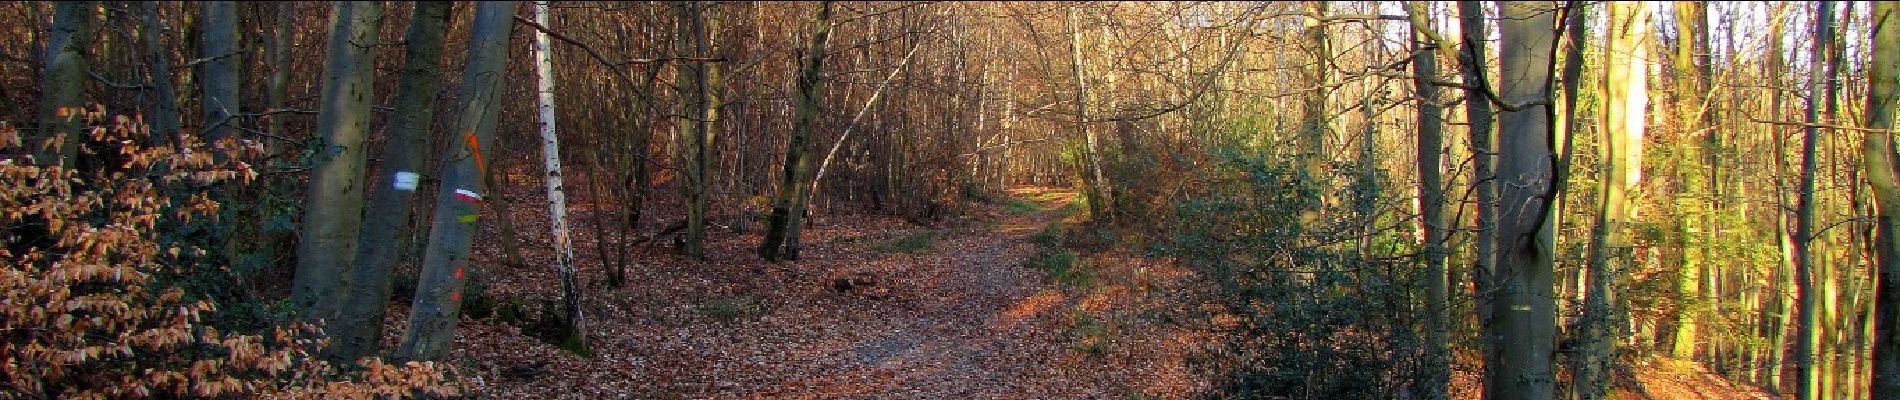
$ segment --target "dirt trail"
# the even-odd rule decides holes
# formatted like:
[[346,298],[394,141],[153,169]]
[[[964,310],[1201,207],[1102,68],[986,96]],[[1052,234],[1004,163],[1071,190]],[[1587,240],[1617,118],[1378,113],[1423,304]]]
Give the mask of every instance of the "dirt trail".
[[[1192,385],[1179,363],[1179,344],[1154,338],[1122,338],[1113,349],[1092,355],[1077,350],[1073,333],[1079,303],[1090,297],[1086,293],[1058,288],[1041,271],[1019,265],[1038,249],[1030,237],[1063,215],[1059,210],[1071,194],[1024,189],[1013,194],[1038,200],[1035,211],[1011,213],[984,205],[978,222],[933,231],[928,248],[912,253],[896,252],[879,246],[927,229],[885,218],[849,216],[820,221],[805,233],[811,239],[801,262],[763,263],[751,254],[757,233],[719,238],[709,244],[709,262],[658,261],[633,271],[630,287],[617,290],[596,287],[590,303],[594,357],[581,358],[517,333],[521,329],[488,321],[465,322],[454,361],[472,371],[484,395],[506,398],[1123,398],[1129,393],[1172,393]],[[551,298],[549,273],[525,270],[497,278],[496,291],[504,297]],[[583,263],[584,274],[599,272],[600,266]],[[1140,331],[1132,323],[1125,331],[1132,337]],[[840,291],[840,280],[849,280],[851,288]],[[664,255],[649,254],[641,258],[670,259]]]

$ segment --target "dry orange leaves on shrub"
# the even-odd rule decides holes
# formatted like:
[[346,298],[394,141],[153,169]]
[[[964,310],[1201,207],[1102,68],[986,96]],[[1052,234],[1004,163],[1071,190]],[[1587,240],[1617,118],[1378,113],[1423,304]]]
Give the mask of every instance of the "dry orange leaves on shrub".
[[[183,139],[180,147],[140,147],[134,142],[148,134],[136,118],[104,118],[103,110],[66,110],[66,114],[87,121],[92,143],[117,144],[120,153],[90,156],[124,161],[113,171],[76,171],[68,167],[35,165],[25,158],[0,156],[0,259],[0,289],[7,294],[0,304],[0,398],[228,397],[249,395],[286,398],[399,396],[415,394],[455,394],[444,367],[418,363],[396,366],[372,360],[360,371],[344,372],[313,356],[324,342],[316,328],[294,323],[280,326],[267,336],[223,333],[205,323],[218,307],[210,301],[196,300],[166,279],[222,269],[204,264],[201,250],[160,244],[168,225],[215,213],[219,204],[203,190],[184,190],[192,195],[176,203],[165,193],[181,187],[191,189],[236,179],[247,181],[257,174],[243,161],[262,153],[262,146],[227,142],[214,146]],[[23,152],[19,132],[0,123],[0,155]]]

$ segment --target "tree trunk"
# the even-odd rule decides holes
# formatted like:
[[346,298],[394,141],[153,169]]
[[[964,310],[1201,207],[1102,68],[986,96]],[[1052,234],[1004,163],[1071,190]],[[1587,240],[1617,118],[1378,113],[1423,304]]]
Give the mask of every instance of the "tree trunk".
[[[544,161],[547,194],[551,223],[551,235],[554,247],[555,266],[560,277],[566,325],[562,344],[570,350],[585,354],[588,347],[585,331],[585,322],[574,263],[573,246],[570,239],[558,137],[556,130],[553,72],[551,57],[551,39],[545,31],[535,30],[533,50],[537,76],[537,104]],[[535,22],[549,28],[548,1],[537,1],[532,4]]]
[[811,174],[812,164],[808,153],[812,135],[824,95],[822,67],[826,42],[830,33],[831,1],[820,2],[812,27],[813,31],[810,45],[801,56],[803,60],[796,84],[794,119],[787,149],[786,163],[778,191],[775,195],[773,209],[768,219],[764,240],[759,250],[760,256],[769,261],[778,261],[782,251],[786,259],[796,260],[798,256],[797,238],[803,215],[806,185],[800,184]]
[[[351,1],[335,3],[332,10],[332,24],[319,109],[318,133],[323,139],[315,153],[303,218],[304,226],[298,248],[298,265],[293,282],[292,305],[308,321],[334,318],[348,289],[347,274],[357,250],[362,219],[364,146],[370,127],[374,77],[372,53],[383,11],[381,2]],[[214,99],[208,97],[206,106],[209,110]]]
[[1578,341],[1582,346],[1576,372],[1577,392],[1580,399],[1599,399],[1608,397],[1617,354],[1615,343],[1622,333],[1618,327],[1623,323],[1621,294],[1623,266],[1630,264],[1631,239],[1626,227],[1630,212],[1630,192],[1637,189],[1641,174],[1644,128],[1647,103],[1647,62],[1652,11],[1650,3],[1636,2],[1609,2],[1609,34],[1604,51],[1604,73],[1600,88],[1605,97],[1600,116],[1599,160],[1602,164],[1598,213],[1589,260],[1589,271],[1584,319]]
[[1794,356],[1797,400],[1817,400],[1820,391],[1818,370],[1815,366],[1822,319],[1816,308],[1819,298],[1814,258],[1811,252],[1813,239],[1814,197],[1817,164],[1816,148],[1820,133],[1819,128],[1811,124],[1819,124],[1822,100],[1827,90],[1821,83],[1832,72],[1827,70],[1828,37],[1832,36],[1834,2],[1822,0],[1817,8],[1810,77],[1811,94],[1807,101],[1806,120],[1810,124],[1805,130],[1802,152],[1795,226],[1793,230],[1792,251],[1795,269],[1796,294],[1798,302]]
[[415,193],[421,180],[420,171],[428,157],[437,96],[440,90],[441,56],[452,3],[440,1],[416,2],[406,39],[406,52],[393,113],[382,153],[381,178],[372,190],[364,219],[365,228],[359,242],[355,261],[349,268],[349,293],[339,316],[326,330],[332,336],[331,356],[347,362],[379,351],[382,326],[392,288],[391,270],[401,257],[397,244],[407,233]]
[[1498,252],[1492,284],[1480,296],[1481,305],[1492,314],[1481,320],[1483,339],[1487,345],[1485,364],[1485,395],[1491,399],[1551,399],[1554,395],[1553,347],[1555,343],[1552,257],[1547,246],[1537,243],[1539,231],[1544,228],[1556,177],[1550,123],[1550,92],[1555,20],[1554,6],[1551,2],[1509,1],[1500,3],[1500,78],[1497,97],[1505,104],[1499,118],[1498,166],[1499,216],[1495,239]]
[[[1711,124],[1706,82],[1709,78],[1699,66],[1707,62],[1698,62],[1698,58],[1707,55],[1709,46],[1706,35],[1706,3],[1698,1],[1675,1],[1677,41],[1676,53],[1673,57],[1677,74],[1677,104],[1682,131],[1687,132],[1702,131],[1705,141],[1702,149],[1709,170],[1707,188],[1714,188],[1717,165],[1713,163],[1717,136]],[[1683,263],[1678,279],[1678,297],[1684,306],[1678,309],[1671,353],[1676,359],[1692,360],[1696,353],[1700,313],[1711,305],[1702,283],[1705,277],[1716,275],[1714,270],[1705,271],[1703,265],[1712,261],[1707,252],[1713,242],[1703,244],[1705,253],[1700,261]],[[1676,219],[1679,224],[1689,224],[1689,213],[1681,212]],[[1712,221],[1705,221],[1704,231],[1713,231],[1716,226]],[[1682,243],[1686,248],[1689,244],[1688,237],[1684,237]],[[1713,200],[1714,190],[1706,194]],[[1685,157],[1677,157],[1678,162],[1686,161]],[[1687,229],[1682,229],[1684,236],[1688,234]],[[1684,191],[1694,190],[1685,186]]]
[[1081,30],[1078,9],[1072,4],[1068,10],[1070,33],[1071,66],[1076,86],[1075,100],[1076,124],[1074,128],[1084,139],[1084,152],[1083,156],[1086,169],[1084,183],[1092,218],[1105,221],[1110,219],[1108,213],[1112,212],[1109,184],[1102,170],[1097,135],[1093,130],[1089,129],[1087,99],[1088,86],[1085,74],[1083,55],[1080,51]]
[[[42,73],[42,92],[40,102],[39,125],[32,142],[43,144],[34,146],[34,164],[73,167],[84,123],[69,111],[84,107],[87,100],[86,88],[90,79],[86,51],[97,32],[93,28],[94,3],[89,1],[55,2],[55,16],[47,45],[46,64]],[[50,142],[59,143],[54,146],[43,145]]]
[[1425,266],[1426,322],[1422,339],[1425,343],[1424,370],[1420,373],[1425,399],[1448,399],[1451,374],[1449,278],[1445,263],[1445,241],[1449,226],[1444,210],[1446,200],[1443,178],[1443,116],[1438,87],[1432,84],[1438,77],[1436,47],[1441,44],[1418,32],[1433,29],[1426,3],[1419,1],[1407,1],[1406,6],[1414,28],[1414,94],[1417,100],[1417,145],[1416,149],[1420,216],[1423,233],[1421,257]]
[[681,253],[693,259],[704,259],[704,224],[709,160],[711,155],[709,149],[707,101],[708,93],[706,63],[688,60],[710,54],[707,48],[703,6],[699,1],[674,1],[676,24],[675,56],[680,58],[674,60],[676,89],[680,97],[675,146],[681,166],[680,171],[684,181],[682,187],[687,204],[687,226]]
[[[1491,286],[1492,270],[1495,263],[1496,191],[1491,164],[1495,151],[1492,145],[1494,114],[1491,103],[1480,89],[1476,89],[1479,84],[1487,81],[1485,77],[1487,58],[1484,40],[1488,29],[1481,2],[1473,0],[1458,1],[1462,36],[1460,42],[1463,49],[1460,65],[1463,83],[1468,87],[1465,91],[1465,111],[1473,164],[1471,182],[1475,187],[1476,202],[1475,209],[1476,255],[1472,266],[1474,290],[1482,291]],[[1484,318],[1488,311],[1479,307],[1480,318]]]
[[[1900,163],[1892,132],[1865,131],[1863,150],[1868,180],[1873,188],[1877,206],[1877,223],[1873,317],[1875,326],[1871,341],[1871,381],[1868,391],[1873,399],[1900,399],[1900,246],[1893,235],[1900,231],[1900,187]],[[1900,3],[1878,1],[1874,5],[1873,60],[1868,70],[1867,129],[1895,129],[1895,108],[1900,105]]]
[[146,39],[146,49],[150,64],[149,93],[154,106],[151,118],[151,138],[154,145],[177,140],[177,135],[180,129],[179,115],[176,92],[171,79],[171,66],[168,53],[162,45],[163,30],[159,13],[159,1],[142,1],[141,5],[143,12],[142,36]]
[[1301,137],[1309,147],[1306,151],[1308,173],[1314,177],[1326,176],[1324,172],[1331,160],[1326,142],[1331,116],[1327,110],[1327,101],[1332,96],[1330,64],[1333,60],[1326,30],[1326,22],[1321,19],[1327,11],[1328,5],[1327,1],[1303,1],[1302,5],[1307,15],[1302,19],[1304,44],[1313,64],[1304,69],[1304,81],[1314,87],[1302,97]]
[[[240,111],[239,85],[243,82],[239,76],[240,56],[238,46],[241,39],[237,27],[237,6],[235,1],[207,1],[200,3],[202,12],[200,56],[207,61],[200,64],[200,78],[202,93],[200,105],[204,112],[205,135],[202,139],[209,143],[223,139],[235,131],[236,121],[231,118]],[[381,5],[375,5],[375,11],[368,13],[375,22],[363,28],[368,30],[368,40],[374,42],[376,35],[376,27],[380,22]],[[372,68],[367,56],[362,56],[364,69]],[[364,84],[364,100],[369,101],[368,84]],[[373,79],[373,71],[361,71],[363,75]],[[366,52],[371,44],[365,43],[360,46]],[[331,51],[337,51],[342,47],[332,44]]]
[[455,132],[462,134],[445,159],[432,225],[408,325],[395,358],[413,360],[437,360],[448,354],[459,317],[462,290],[467,276],[465,269],[481,267],[468,264],[481,209],[481,196],[487,189],[482,175],[487,168],[483,156],[492,145],[507,53],[506,47],[515,7],[515,2],[479,2],[469,41],[469,56],[462,80],[463,88],[457,98],[460,103]]

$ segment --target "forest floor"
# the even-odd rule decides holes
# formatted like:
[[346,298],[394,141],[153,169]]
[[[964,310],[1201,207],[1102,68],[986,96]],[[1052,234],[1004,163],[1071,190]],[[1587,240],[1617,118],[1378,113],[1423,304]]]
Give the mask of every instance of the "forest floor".
[[[640,245],[630,259],[644,261],[628,267],[629,285],[613,290],[600,284],[605,272],[594,251],[586,204],[577,205],[574,219],[576,251],[587,286],[591,356],[584,357],[523,334],[523,324],[503,324],[495,318],[463,321],[452,356],[477,392],[499,398],[1180,398],[1209,388],[1189,370],[1187,356],[1211,341],[1210,330],[1159,321],[1166,294],[1183,292],[1192,273],[1162,260],[1106,253],[1088,256],[1089,271],[1057,277],[1023,263],[1044,249],[1035,237],[1056,224],[1075,223],[1070,192],[1021,188],[995,204],[977,204],[958,220],[927,228],[901,219],[858,214],[820,216],[803,234],[807,241],[800,261],[767,264],[754,255],[760,232],[710,234],[706,262],[684,262],[666,246]],[[536,196],[524,190],[513,196],[527,268],[490,267],[490,295],[505,302],[520,298],[535,306],[559,297],[543,225],[534,223]],[[501,260],[494,243],[478,243],[477,260]],[[389,320],[393,333],[407,310],[398,310]]]
[[[488,295],[502,305],[486,319],[464,319],[449,361],[461,370],[470,389],[484,398],[559,399],[851,398],[874,399],[1085,399],[1188,398],[1208,394],[1215,384],[1194,359],[1219,349],[1220,333],[1239,321],[1202,300],[1210,282],[1174,262],[1106,249],[1079,256],[1073,268],[1039,268],[1062,241],[1062,231],[1083,224],[1070,191],[1021,187],[992,202],[971,202],[958,218],[931,226],[873,213],[837,212],[818,214],[808,226],[801,260],[768,264],[754,254],[761,232],[709,228],[706,261],[684,261],[667,240],[605,243],[610,253],[628,249],[627,285],[607,288],[597,240],[620,236],[595,234],[595,216],[611,222],[613,212],[579,201],[571,205],[577,267],[585,283],[590,354],[582,356],[532,336],[536,309],[553,308],[559,293],[540,188],[519,184],[508,189],[525,267],[507,267],[492,224],[480,238],[474,260],[487,266]],[[1772,397],[1698,368],[1666,368],[1644,364],[1632,367],[1618,390],[1627,399],[1767,399]],[[1459,363],[1453,389],[1454,396],[1476,398],[1478,366]],[[385,346],[395,345],[408,304],[399,301],[386,322]],[[509,303],[528,315],[506,316]]]

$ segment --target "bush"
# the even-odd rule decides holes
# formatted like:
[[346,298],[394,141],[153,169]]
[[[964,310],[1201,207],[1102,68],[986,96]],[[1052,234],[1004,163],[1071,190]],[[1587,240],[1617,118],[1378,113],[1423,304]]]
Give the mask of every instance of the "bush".
[[[423,362],[394,367],[374,359],[364,362],[362,370],[344,373],[316,356],[325,342],[316,328],[294,323],[276,325],[260,335],[222,332],[210,324],[219,311],[218,303],[190,290],[194,282],[231,273],[218,257],[189,237],[196,223],[211,218],[221,207],[207,189],[225,182],[248,182],[258,174],[245,162],[263,153],[261,145],[228,141],[212,146],[186,140],[178,147],[141,148],[134,142],[147,136],[145,128],[127,117],[105,119],[103,110],[63,110],[91,126],[87,144],[116,143],[123,165],[95,165],[86,174],[63,167],[30,165],[23,159],[0,159],[0,251],[0,289],[7,293],[0,312],[7,333],[0,341],[7,362],[0,366],[0,397],[51,398],[206,397],[281,396],[285,397],[455,395],[445,367]],[[0,124],[0,155],[23,147],[18,133]]]

